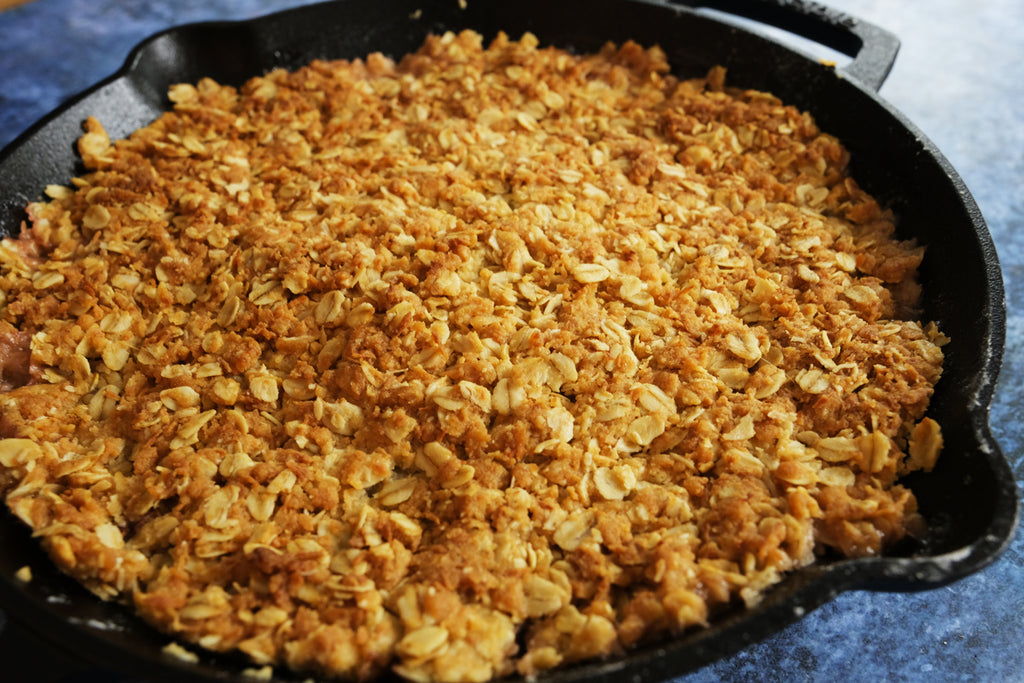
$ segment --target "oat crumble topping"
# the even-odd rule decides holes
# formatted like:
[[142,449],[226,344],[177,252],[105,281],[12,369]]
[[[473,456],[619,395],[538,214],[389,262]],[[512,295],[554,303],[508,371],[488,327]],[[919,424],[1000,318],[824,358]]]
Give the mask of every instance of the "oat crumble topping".
[[273,72],[235,89],[209,81],[172,87],[173,112],[115,144],[92,118],[78,147],[89,172],[28,207],[30,226],[0,247],[0,491],[60,567],[103,598],[129,601],[145,619],[184,641],[214,650],[241,649],[256,664],[366,679],[389,668],[414,681],[478,681],[619,654],[640,641],[704,624],[728,604],[752,604],[784,575],[828,551],[847,556],[873,555],[923,528],[913,496],[895,480],[912,469],[931,469],[941,447],[940,427],[924,413],[942,364],[942,333],[915,320],[921,247],[894,238],[894,218],[845,174],[848,152],[809,117],[766,93],[726,88],[722,68],[689,82],[671,76],[662,51],[629,43],[583,57],[500,35],[487,50],[476,33],[435,36],[397,64],[380,55]]

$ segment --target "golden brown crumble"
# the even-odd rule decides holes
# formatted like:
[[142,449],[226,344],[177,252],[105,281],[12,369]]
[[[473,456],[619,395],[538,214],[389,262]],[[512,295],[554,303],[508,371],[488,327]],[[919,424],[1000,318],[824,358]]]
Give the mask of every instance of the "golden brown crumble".
[[477,681],[621,653],[640,641],[704,624],[727,604],[755,604],[766,589],[828,548],[849,557],[874,554],[922,527],[913,496],[894,481],[910,469],[931,469],[942,445],[939,427],[923,414],[942,367],[941,333],[914,320],[921,247],[894,239],[893,217],[846,175],[847,152],[808,116],[765,93],[725,88],[723,69],[689,82],[672,77],[662,51],[629,44],[580,57],[501,36],[486,50],[476,33],[436,36],[397,64],[380,55],[273,72],[235,89],[209,81],[172,87],[173,111],[116,144],[93,119],[78,146],[89,173],[28,207],[31,226],[1,246],[0,490],[60,567],[103,598],[125,600],[156,626],[204,649],[245,651],[263,676],[272,665],[365,679],[389,668],[412,680]]

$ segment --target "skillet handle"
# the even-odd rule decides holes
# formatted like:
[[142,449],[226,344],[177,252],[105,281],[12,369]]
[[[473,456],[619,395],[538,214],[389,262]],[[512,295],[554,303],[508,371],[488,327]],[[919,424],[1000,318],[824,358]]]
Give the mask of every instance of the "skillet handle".
[[738,16],[782,29],[836,50],[853,58],[853,62],[838,70],[846,76],[877,92],[890,72],[900,47],[899,39],[893,34],[877,26],[820,4],[806,0],[668,0],[669,4],[679,4],[695,9],[705,8]]

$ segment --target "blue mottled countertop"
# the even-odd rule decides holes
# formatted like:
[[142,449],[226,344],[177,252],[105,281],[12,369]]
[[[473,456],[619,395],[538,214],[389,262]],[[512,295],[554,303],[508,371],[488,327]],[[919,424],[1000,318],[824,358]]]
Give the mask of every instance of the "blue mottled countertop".
[[[1020,483],[1024,478],[1024,382],[1018,381],[1024,370],[1024,78],[1016,71],[1024,62],[1024,4],[1018,0],[905,0],[830,0],[827,4],[890,30],[902,40],[902,51],[880,93],[931,138],[962,176],[984,214],[1000,256],[1008,301],[1007,340],[1003,370],[992,409],[992,427]],[[1024,681],[1024,540],[1019,530],[1010,547],[996,563],[952,585],[920,593],[847,592],[770,638],[677,680],[681,683],[746,680]],[[135,43],[157,31],[180,23],[227,18],[242,19],[305,3],[299,0],[36,0],[0,13],[0,148],[70,96],[117,70]],[[0,679],[8,681],[110,681],[110,675],[90,669],[20,632],[0,614],[0,650],[24,661],[0,661]]]

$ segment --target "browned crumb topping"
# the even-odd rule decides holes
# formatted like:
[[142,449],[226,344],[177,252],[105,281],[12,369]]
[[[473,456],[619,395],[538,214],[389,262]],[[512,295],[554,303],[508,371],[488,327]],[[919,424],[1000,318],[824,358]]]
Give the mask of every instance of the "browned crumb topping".
[[103,597],[131,601],[147,621],[213,651],[239,648],[256,663],[365,678],[389,667],[411,680],[479,681],[622,652],[640,640],[704,624],[729,603],[755,604],[766,589],[828,547],[851,556],[873,555],[921,526],[912,494],[893,482],[909,469],[931,469],[941,445],[939,427],[923,415],[943,362],[941,333],[912,320],[922,248],[893,239],[893,218],[844,174],[848,153],[806,115],[765,93],[724,88],[720,68],[701,81],[671,77],[662,52],[630,44],[581,57],[500,36],[488,50],[470,33],[433,37],[397,65],[382,56],[269,73],[236,90],[208,80],[171,89],[174,111],[114,145],[94,119],[79,144],[89,173],[28,208],[32,228],[0,247],[0,348],[8,351],[0,377],[0,486],[13,513],[30,525],[58,565]]

